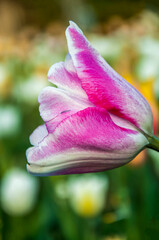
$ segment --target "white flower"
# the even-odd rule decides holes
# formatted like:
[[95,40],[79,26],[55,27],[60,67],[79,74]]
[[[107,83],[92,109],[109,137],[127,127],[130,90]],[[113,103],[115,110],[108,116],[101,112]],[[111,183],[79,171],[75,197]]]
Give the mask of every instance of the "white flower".
[[28,174],[24,171],[19,169],[14,168],[6,173],[3,178],[2,180],[1,187],[1,204],[4,211],[10,215],[23,215],[28,213],[31,211],[35,204],[37,196],[39,184],[37,178],[34,177]]
[[136,69],[138,77],[139,77],[141,81],[146,81],[150,79],[151,78],[155,78],[158,76],[159,72],[159,43],[158,39],[154,39],[150,37],[144,37],[146,38],[141,38],[138,45],[138,50],[141,57],[138,62],[137,69]]
[[106,58],[113,59],[117,58],[122,52],[124,46],[123,42],[119,39],[112,37],[108,37],[96,35],[92,35],[92,38],[91,36],[90,40],[95,49],[97,49],[101,55],[102,55]]
[[13,90],[13,94],[15,98],[23,102],[29,103],[32,104],[32,105],[37,103],[37,98],[41,90],[46,86],[47,82],[44,76],[37,75],[33,75],[33,76],[26,80],[27,81],[22,81],[16,85],[15,86]]
[[104,207],[105,205],[106,198],[106,194],[108,189],[108,182],[107,178],[92,174],[88,174],[90,175],[84,175],[77,177],[72,177],[68,183],[68,189],[69,195],[68,193],[70,203],[75,212],[80,215],[86,217],[91,217],[96,215],[100,213]]
[[152,78],[156,78],[156,77],[159,72],[159,65],[158,60],[152,57],[145,57],[145,56],[139,60],[138,65],[136,71],[137,69],[137,74],[140,79],[140,81],[144,82],[147,81]]
[[8,106],[4,106],[0,107],[0,138],[4,137],[5,136],[10,136],[15,134],[19,131],[21,123],[21,116],[19,110],[15,106],[7,105]]

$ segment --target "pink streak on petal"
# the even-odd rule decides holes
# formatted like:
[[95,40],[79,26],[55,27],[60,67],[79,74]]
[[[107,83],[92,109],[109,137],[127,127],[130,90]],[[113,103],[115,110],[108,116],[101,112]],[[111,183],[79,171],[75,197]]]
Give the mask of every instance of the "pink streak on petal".
[[[81,168],[80,172],[87,172],[89,167],[91,167],[91,163],[95,157],[95,167],[99,166],[100,169],[107,169],[110,165],[114,167],[121,165],[131,160],[147,143],[146,137],[136,131],[122,128],[114,124],[106,110],[99,108],[87,108],[70,116],[61,122],[56,128],[53,134],[49,134],[39,145],[39,147],[35,147],[28,149],[27,156],[29,164],[41,167],[47,167],[51,166],[52,172],[58,168],[58,170],[63,169],[67,169],[68,166],[77,166],[77,168]],[[94,172],[96,168],[92,168]],[[102,163],[99,163],[101,159]]]
[[70,111],[63,112],[56,117],[54,118],[49,121],[45,122],[47,129],[49,133],[53,133],[55,129],[61,122],[62,121],[68,117],[74,114],[75,113],[77,112],[75,111],[70,110]]
[[106,109],[110,112],[120,117],[124,118],[143,130],[152,132],[152,113],[149,105],[143,96],[131,85],[126,81],[116,72],[112,69],[90,44],[76,24],[71,22],[69,26],[66,31],[66,35],[68,43],[69,52],[71,56],[78,75],[82,83],[83,88],[87,94],[90,101],[96,105],[102,107]]

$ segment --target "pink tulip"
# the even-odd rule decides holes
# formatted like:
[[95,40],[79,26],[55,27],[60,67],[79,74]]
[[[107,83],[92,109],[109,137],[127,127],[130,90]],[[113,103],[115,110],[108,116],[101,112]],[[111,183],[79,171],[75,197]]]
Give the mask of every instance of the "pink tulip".
[[40,108],[40,114],[45,123],[34,131],[30,137],[30,141],[33,146],[26,151],[28,162],[27,168],[30,173],[37,175],[54,175],[95,172],[102,171],[118,167],[129,162],[142,150],[146,147],[153,148],[159,150],[158,139],[153,136],[153,130],[152,125],[153,121],[150,106],[143,96],[131,85],[112,69],[91,45],[75,23],[71,22],[66,31],[66,35],[69,53],[64,61],[53,65],[48,72],[48,80],[59,87],[57,88],[49,86],[42,90],[39,97]]

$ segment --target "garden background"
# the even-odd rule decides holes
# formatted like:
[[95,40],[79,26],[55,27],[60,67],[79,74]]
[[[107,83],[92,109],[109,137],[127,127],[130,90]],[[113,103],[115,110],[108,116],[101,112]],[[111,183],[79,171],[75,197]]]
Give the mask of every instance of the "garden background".
[[75,21],[83,30],[88,39],[114,69],[139,90],[143,94],[150,104],[154,115],[154,133],[159,136],[159,6],[157,0],[142,1],[118,0],[64,0],[39,0],[35,1],[27,0],[0,0],[0,7],[0,181],[0,240],[109,240],[150,240],[157,239],[159,235],[159,153],[149,150],[143,151],[129,164],[120,168],[100,173],[67,176],[49,177],[34,177],[27,173],[25,150],[30,147],[29,136],[36,127],[42,123],[38,108],[38,95],[42,88],[51,84],[47,80],[47,73],[52,64],[64,60],[67,53],[67,46],[64,32],[70,19]]

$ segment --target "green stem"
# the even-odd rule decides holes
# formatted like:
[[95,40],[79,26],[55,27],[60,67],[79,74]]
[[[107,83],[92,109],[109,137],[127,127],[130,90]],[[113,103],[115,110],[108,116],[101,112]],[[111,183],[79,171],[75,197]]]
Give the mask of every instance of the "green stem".
[[159,152],[159,138],[155,137],[157,136],[151,135],[153,136],[149,136],[147,137],[149,141],[149,145],[148,143],[147,147],[155,150]]

